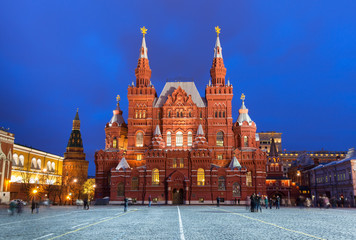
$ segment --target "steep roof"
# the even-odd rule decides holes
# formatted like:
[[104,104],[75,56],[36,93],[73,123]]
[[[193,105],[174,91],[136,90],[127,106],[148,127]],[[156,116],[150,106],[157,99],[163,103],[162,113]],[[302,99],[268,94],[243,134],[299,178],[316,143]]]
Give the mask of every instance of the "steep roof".
[[238,161],[236,157],[237,156],[234,156],[229,165],[229,168],[233,170],[235,168],[241,169],[241,165]]
[[272,157],[278,157],[278,153],[274,138],[272,138],[272,140],[270,148],[269,156]]
[[206,102],[205,104],[204,98],[201,97],[196,87],[194,82],[166,82],[166,83],[159,97],[154,106],[155,107],[162,107],[165,103],[169,95],[171,95],[179,86],[186,92],[189,97],[190,94],[193,101],[197,106],[198,107],[206,107]]
[[244,103],[244,101],[242,101],[242,104],[240,109],[239,110],[239,115],[237,121],[240,124],[238,125],[242,125],[242,123],[246,121],[250,126],[252,124],[252,120],[249,115],[248,113],[248,109],[246,107]]
[[126,157],[123,157],[120,162],[116,168],[116,170],[120,171],[118,170],[122,169],[125,170],[130,168],[129,164],[128,163],[125,158]]

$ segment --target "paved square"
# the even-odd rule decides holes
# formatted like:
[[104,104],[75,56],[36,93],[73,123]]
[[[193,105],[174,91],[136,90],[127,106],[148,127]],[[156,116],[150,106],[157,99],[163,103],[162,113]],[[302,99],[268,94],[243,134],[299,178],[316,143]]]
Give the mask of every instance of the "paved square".
[[20,215],[8,216],[5,209],[0,209],[0,219],[1,239],[119,239],[234,239],[356,239],[356,209],[301,209],[297,208],[263,209],[262,213],[250,213],[244,207],[222,206],[218,208],[214,206],[153,206],[149,208],[145,206],[130,206],[128,212],[124,213],[122,206],[94,206],[89,210],[73,207],[62,207],[40,208],[40,214],[31,214],[29,207]]

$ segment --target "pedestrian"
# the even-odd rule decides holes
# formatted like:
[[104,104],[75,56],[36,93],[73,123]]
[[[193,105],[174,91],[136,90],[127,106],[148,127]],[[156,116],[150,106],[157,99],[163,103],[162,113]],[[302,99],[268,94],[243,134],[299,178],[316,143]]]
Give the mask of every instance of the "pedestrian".
[[277,196],[276,201],[276,209],[280,209],[280,200],[281,200],[279,196]]
[[217,202],[217,207],[221,206],[220,205],[220,197],[218,196],[216,200]]
[[265,196],[265,206],[267,210],[268,208],[268,198],[269,197]]
[[89,210],[90,202],[87,198],[87,210]]
[[256,199],[256,211],[258,212],[259,209],[260,211],[261,212],[262,212],[261,203],[261,196],[260,198],[259,194],[257,194]]
[[152,206],[151,205],[151,195],[149,195],[148,202],[148,207]]
[[87,208],[87,201],[88,200],[84,199],[83,204],[83,209],[86,210]]
[[269,200],[269,208],[272,209],[273,201],[273,199],[271,197]]
[[38,215],[39,211],[39,202],[36,202],[35,206],[36,208],[36,212]]
[[15,201],[11,201],[9,207],[10,215],[14,215],[15,210],[16,206],[16,202]]
[[128,207],[128,200],[126,197],[124,200],[124,212],[126,212]]
[[36,204],[34,200],[32,200],[31,207],[31,211],[32,215],[34,210],[35,210],[36,206]]
[[250,208],[251,212],[254,212],[255,206],[255,193],[253,193],[250,198],[250,202],[251,210]]
[[240,205],[240,199],[238,199],[238,205]]
[[17,203],[17,213],[20,214],[22,213],[22,206],[23,208],[22,202],[18,200]]

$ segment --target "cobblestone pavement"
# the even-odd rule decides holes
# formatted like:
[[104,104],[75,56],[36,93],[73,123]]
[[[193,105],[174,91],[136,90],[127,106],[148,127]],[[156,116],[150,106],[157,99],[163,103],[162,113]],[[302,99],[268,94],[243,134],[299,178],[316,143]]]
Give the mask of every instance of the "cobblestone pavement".
[[244,207],[223,206],[219,207],[211,206],[153,206],[149,208],[145,206],[130,206],[128,212],[124,212],[122,206],[92,206],[89,211],[74,207],[62,207],[40,208],[39,214],[31,214],[29,207],[25,208],[21,215],[9,216],[6,209],[0,209],[0,239],[128,239],[200,239],[327,239],[356,239],[356,209],[301,209],[297,208],[265,209],[261,212],[255,213],[248,212]]

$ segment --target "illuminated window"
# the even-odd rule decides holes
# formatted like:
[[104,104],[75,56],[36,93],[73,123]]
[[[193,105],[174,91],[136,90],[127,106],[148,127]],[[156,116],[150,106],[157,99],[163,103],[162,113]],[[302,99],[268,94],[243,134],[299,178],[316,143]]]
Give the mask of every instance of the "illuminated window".
[[48,161],[47,164],[47,171],[51,171],[52,170],[52,166],[50,161]]
[[138,111],[136,111],[135,113],[135,117],[137,120],[138,116]]
[[152,170],[152,184],[154,185],[158,185],[159,183],[159,170],[156,168]]
[[166,143],[167,141],[167,146],[171,146],[171,132],[167,132],[167,140]]
[[270,167],[270,171],[274,171],[274,166],[272,164]]
[[146,111],[143,111],[143,118],[146,118]]
[[56,163],[52,162],[52,166],[51,170],[54,171],[55,171],[56,167],[55,169],[55,164]]
[[246,136],[244,136],[244,147],[248,147],[248,137]]
[[35,169],[37,166],[36,160],[34,157],[31,162],[31,168]]
[[248,173],[247,171],[246,178],[246,186],[251,187],[252,185],[252,178],[250,170]]
[[24,157],[25,156],[21,155],[19,157],[19,162],[20,166],[24,166]]
[[222,176],[221,175],[218,179],[218,190],[225,190],[225,178]]
[[200,168],[199,168],[197,172],[197,185],[202,186],[206,185],[205,184],[205,174],[204,169]]
[[236,181],[233,185],[233,197],[240,197],[241,195],[241,191],[240,184],[237,182]]
[[136,160],[142,160],[142,155],[141,154],[137,154],[136,156]]
[[142,111],[139,111],[139,117],[141,120],[142,116]]
[[132,177],[131,184],[131,190],[138,190],[138,177]]
[[179,131],[179,132],[176,133],[176,146],[183,146],[183,133]]
[[172,167],[175,168],[177,167],[177,159],[175,158],[174,157]]
[[192,132],[188,132],[188,146],[192,146]]
[[223,154],[219,154],[218,156],[217,154],[217,159],[220,160],[224,159],[223,158]]
[[115,137],[113,140],[113,148],[117,148],[117,139]]
[[143,134],[142,132],[138,132],[136,135],[136,147],[143,147]]
[[13,161],[12,162],[14,166],[17,166],[19,163],[19,158],[17,154],[15,154],[17,153],[13,154]]
[[117,196],[120,196],[118,197],[123,196],[124,196],[124,183],[120,182],[119,184],[118,182],[117,191]]
[[180,160],[180,168],[184,168],[184,159],[182,157]]
[[220,132],[217,133],[216,138],[216,145],[219,146],[224,146],[224,133],[220,131]]

